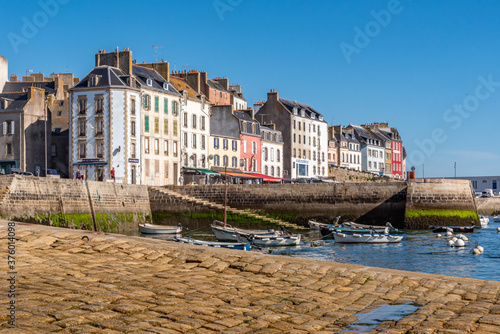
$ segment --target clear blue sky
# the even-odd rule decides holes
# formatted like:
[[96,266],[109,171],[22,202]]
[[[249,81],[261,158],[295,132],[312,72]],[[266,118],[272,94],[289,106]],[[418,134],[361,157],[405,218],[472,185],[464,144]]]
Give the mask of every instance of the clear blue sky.
[[[500,0],[465,1],[459,0],[435,1],[317,1],[313,2],[282,0],[265,1],[245,0],[169,1],[87,1],[65,0],[15,1],[0,0],[2,11],[0,53],[9,60],[9,74],[23,75],[28,70],[49,74],[53,72],[72,72],[81,78],[94,67],[94,54],[100,49],[130,48],[138,62],[155,60],[152,45],[160,46],[158,58],[170,61],[172,69],[195,69],[207,71],[210,77],[227,76],[231,83],[241,83],[246,99],[251,103],[266,99],[266,93],[274,87],[281,97],[311,105],[331,124],[386,122],[399,129],[409,156],[408,168],[414,164],[419,178],[424,165],[426,177],[453,176],[455,160],[457,164],[457,175],[500,175],[500,19]],[[32,23],[37,31],[28,29]]]

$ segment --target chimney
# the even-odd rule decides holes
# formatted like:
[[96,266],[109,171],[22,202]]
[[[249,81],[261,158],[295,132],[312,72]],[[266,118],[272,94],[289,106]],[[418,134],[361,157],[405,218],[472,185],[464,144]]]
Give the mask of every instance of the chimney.
[[150,63],[142,64],[141,66],[154,69],[155,70],[168,82],[170,82],[170,67],[168,62],[161,62],[157,63]]
[[19,80],[17,76],[18,75],[12,74],[10,77],[10,81],[13,82],[18,82]]
[[229,89],[229,82],[227,78],[215,78],[217,79],[213,79],[223,86],[226,91],[230,90]]
[[254,121],[255,119],[255,114],[253,109],[249,108],[243,111],[250,116]]
[[267,102],[272,102],[277,103],[279,101],[279,97],[278,92],[275,91],[275,89],[272,89],[267,95]]
[[95,56],[95,66],[101,66],[105,65],[120,68],[125,74],[129,75],[132,74],[132,52],[127,48],[123,51],[119,51],[118,48],[114,52],[106,53],[105,50],[100,50]]

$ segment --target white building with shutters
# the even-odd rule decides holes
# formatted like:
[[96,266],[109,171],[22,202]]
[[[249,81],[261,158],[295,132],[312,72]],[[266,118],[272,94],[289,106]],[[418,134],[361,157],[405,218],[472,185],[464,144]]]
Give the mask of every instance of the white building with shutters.
[[273,129],[275,128],[268,125],[266,126],[261,126],[261,166],[261,170],[262,174],[270,176],[276,178],[283,178],[283,139],[280,131]]

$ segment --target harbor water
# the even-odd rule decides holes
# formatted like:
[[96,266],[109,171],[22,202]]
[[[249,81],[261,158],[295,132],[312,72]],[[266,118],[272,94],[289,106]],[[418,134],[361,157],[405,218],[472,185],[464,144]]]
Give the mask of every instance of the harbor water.
[[[336,244],[333,239],[323,238],[318,230],[311,230],[289,231],[301,233],[304,237],[300,246],[263,248],[259,251],[277,255],[299,257],[318,260],[356,264],[385,268],[479,279],[500,281],[500,233],[496,232],[500,224],[492,221],[494,217],[490,217],[490,224],[486,227],[476,229],[474,233],[464,233],[469,240],[465,242],[465,247],[450,247],[445,233],[437,234],[430,231],[404,231],[405,237],[400,243],[392,244]],[[188,230],[183,231],[182,236],[196,239],[216,241],[209,227],[210,222],[201,223],[197,222],[193,227],[187,226]],[[471,254],[477,243],[484,248],[484,253],[479,255]],[[163,239],[172,243],[173,236],[142,236]],[[244,228],[266,228],[268,227],[258,226],[240,226]]]

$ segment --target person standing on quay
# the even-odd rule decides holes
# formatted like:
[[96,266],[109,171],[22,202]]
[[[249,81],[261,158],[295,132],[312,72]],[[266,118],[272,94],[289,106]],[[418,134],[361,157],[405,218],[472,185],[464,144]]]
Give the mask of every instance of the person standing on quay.
[[114,182],[115,180],[115,171],[114,167],[113,167],[110,172],[111,178]]

